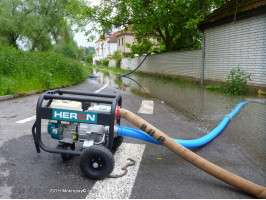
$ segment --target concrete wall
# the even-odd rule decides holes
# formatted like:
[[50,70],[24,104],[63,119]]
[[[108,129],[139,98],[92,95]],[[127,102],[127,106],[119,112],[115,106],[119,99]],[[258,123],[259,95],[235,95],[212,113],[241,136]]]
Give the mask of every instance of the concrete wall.
[[[192,51],[184,51],[167,53],[155,54],[148,56],[146,60],[138,70],[144,72],[155,73],[184,76],[196,78],[200,78],[201,72],[201,60],[202,50],[194,50]],[[144,56],[140,56],[133,59],[126,58],[122,59],[121,68],[124,69],[135,69],[144,58]]]
[[232,68],[239,66],[248,73],[252,73],[252,80],[248,83],[261,86],[266,87],[266,14],[259,15],[233,22],[235,23],[225,24],[204,30],[206,40],[205,43],[205,79],[220,80],[225,80],[225,79]]
[[112,59],[110,61],[109,59],[108,67],[116,67],[116,61]]

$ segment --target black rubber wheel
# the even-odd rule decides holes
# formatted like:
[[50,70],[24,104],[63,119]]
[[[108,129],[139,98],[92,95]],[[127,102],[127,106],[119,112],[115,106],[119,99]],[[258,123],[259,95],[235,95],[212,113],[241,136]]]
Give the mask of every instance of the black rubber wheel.
[[124,137],[122,136],[116,136],[118,137],[114,138],[113,145],[112,149],[114,150],[118,149],[119,146],[123,143]]
[[[73,146],[72,146],[68,144],[60,144],[56,147],[59,149],[65,149],[66,150],[71,146],[72,151],[73,150]],[[68,160],[73,157],[71,156],[73,155],[65,154],[60,154],[63,161],[67,161]],[[75,150],[75,147],[74,148]]]
[[110,150],[103,146],[100,146],[94,145],[85,149],[83,153],[81,154],[80,159],[80,167],[82,172],[90,179],[96,180],[100,180],[105,178],[113,171],[114,167],[114,159],[113,155]]

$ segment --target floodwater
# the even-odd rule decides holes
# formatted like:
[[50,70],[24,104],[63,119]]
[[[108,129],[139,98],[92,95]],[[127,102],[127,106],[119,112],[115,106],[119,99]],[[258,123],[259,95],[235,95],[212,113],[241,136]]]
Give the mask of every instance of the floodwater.
[[[101,71],[93,69],[93,75],[100,77],[92,79],[102,84],[109,82],[109,84],[118,89],[134,93],[144,97],[157,99],[175,109],[183,118],[188,124],[188,126],[194,126],[201,132],[199,137],[209,132],[218,125],[225,115],[229,114],[240,102],[246,101],[248,103],[243,106],[226,129],[226,136],[221,141],[225,144],[224,149],[228,145],[236,145],[240,151],[242,148],[249,152],[245,159],[251,159],[253,164],[261,168],[261,173],[265,181],[266,151],[266,95],[256,96],[258,95],[246,96],[234,96],[226,95],[221,93],[204,90],[197,86],[185,81],[167,81],[166,79],[156,78],[150,75],[139,75],[133,74],[128,77],[117,77],[109,71]],[[192,138],[178,138],[181,139],[194,139]]]

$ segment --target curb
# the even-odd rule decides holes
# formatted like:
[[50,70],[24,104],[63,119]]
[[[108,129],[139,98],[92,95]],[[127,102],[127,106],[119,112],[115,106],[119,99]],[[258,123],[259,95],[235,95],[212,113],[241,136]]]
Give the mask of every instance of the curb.
[[27,92],[26,93],[22,93],[14,94],[10,95],[0,96],[0,101],[8,100],[21,97],[29,96],[37,94],[40,94],[49,90],[53,90],[67,87],[69,86],[59,86],[61,87],[57,87],[49,89],[36,90]]

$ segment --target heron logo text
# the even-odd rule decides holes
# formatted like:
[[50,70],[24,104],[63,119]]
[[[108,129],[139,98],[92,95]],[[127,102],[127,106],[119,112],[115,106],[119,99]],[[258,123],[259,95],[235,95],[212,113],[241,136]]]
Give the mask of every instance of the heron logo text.
[[56,120],[67,121],[77,122],[86,123],[97,123],[97,113],[84,112],[80,111],[74,111],[58,109],[53,109],[52,112],[52,119]]

